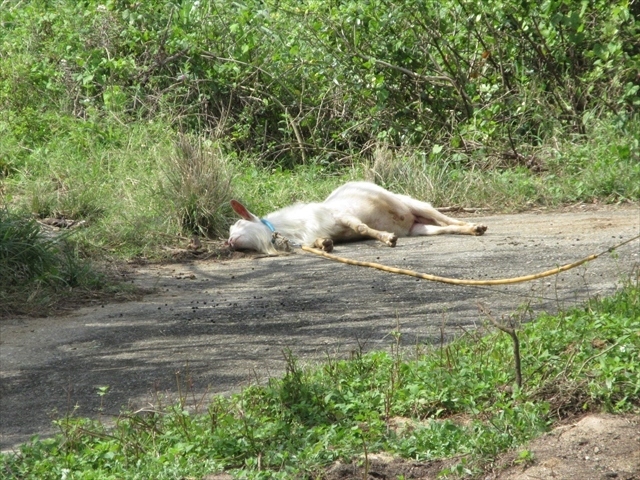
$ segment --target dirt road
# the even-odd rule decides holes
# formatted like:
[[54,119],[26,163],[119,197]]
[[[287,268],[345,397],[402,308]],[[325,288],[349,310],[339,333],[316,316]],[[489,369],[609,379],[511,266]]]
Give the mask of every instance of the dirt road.
[[[52,411],[57,417],[75,410],[81,416],[117,415],[122,407],[137,408],[157,401],[160,396],[176,399],[178,381],[198,399],[204,394],[235,391],[256,380],[261,381],[284,371],[283,349],[288,349],[303,362],[321,360],[327,356],[343,357],[358,349],[385,349],[394,341],[390,333],[399,327],[404,346],[436,343],[484,323],[477,304],[481,302],[499,317],[528,304],[534,311],[553,311],[614,290],[640,262],[640,242],[636,241],[612,254],[558,276],[519,285],[499,287],[462,287],[433,283],[373,270],[340,264],[302,252],[288,257],[196,262],[170,265],[137,267],[131,277],[137,285],[155,290],[140,301],[86,307],[66,316],[36,319],[18,318],[0,322],[0,448],[7,449],[35,434],[48,435],[55,431],[51,424]],[[401,239],[395,250],[371,241],[337,246],[336,254],[449,277],[482,279],[511,277],[537,272],[580,259],[640,233],[640,208],[636,206],[596,208],[587,207],[562,213],[533,213],[475,218],[490,228],[483,237],[444,236]],[[109,386],[109,393],[102,398],[97,394],[100,386]]]

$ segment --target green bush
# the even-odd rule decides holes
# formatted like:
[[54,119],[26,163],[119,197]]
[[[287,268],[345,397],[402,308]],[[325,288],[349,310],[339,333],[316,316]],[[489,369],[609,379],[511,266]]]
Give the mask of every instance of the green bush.
[[54,135],[55,121],[45,114],[54,111],[95,123],[107,115],[125,120],[164,117],[188,132],[218,131],[236,151],[258,153],[264,160],[288,166],[315,158],[329,163],[340,162],[380,141],[401,147],[439,144],[464,153],[482,152],[507,153],[522,163],[531,149],[564,132],[586,133],[593,120],[614,116],[624,125],[640,103],[636,74],[639,66],[636,19],[627,1],[514,2],[510,0],[405,2],[397,4],[377,0],[336,4],[314,1],[303,3],[247,0],[243,2],[131,2],[122,0],[51,3],[33,0],[2,8],[0,38],[0,108],[15,118],[3,127],[22,147],[31,148]]
[[63,291],[68,292],[76,288],[99,288],[104,285],[104,278],[93,270],[90,265],[78,258],[77,254],[67,242],[68,234],[55,237],[45,235],[37,222],[13,215],[3,209],[0,213],[0,269],[3,273],[0,279],[0,314],[15,313],[42,313],[52,303],[56,303],[56,298]]

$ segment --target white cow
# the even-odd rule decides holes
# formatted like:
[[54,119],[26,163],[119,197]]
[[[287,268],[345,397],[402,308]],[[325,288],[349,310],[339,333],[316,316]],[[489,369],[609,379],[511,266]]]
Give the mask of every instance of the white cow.
[[446,234],[483,235],[487,228],[483,225],[476,225],[451,218],[439,212],[428,203],[403,195],[393,193],[375,184],[366,182],[349,182],[333,191],[324,202],[293,205],[269,214],[262,219],[249,212],[247,208],[235,199],[231,201],[232,208],[242,219],[231,226],[228,243],[232,248],[252,250],[268,254],[275,254],[280,250],[288,249],[288,242],[280,242],[276,239],[284,237],[291,243],[315,247],[327,251],[333,250],[333,241],[346,241],[371,237],[394,247],[399,237]]

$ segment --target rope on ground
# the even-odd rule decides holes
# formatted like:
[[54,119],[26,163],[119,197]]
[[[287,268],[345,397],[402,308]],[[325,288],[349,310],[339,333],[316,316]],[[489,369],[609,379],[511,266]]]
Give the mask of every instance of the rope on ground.
[[497,285],[504,285],[521,283],[559,274],[577,267],[583,264],[594,260],[606,253],[609,253],[620,247],[640,238],[640,234],[609,248],[599,253],[588,256],[575,262],[542,272],[534,274],[504,279],[482,280],[455,279],[417,272],[410,270],[387,266],[379,263],[360,261],[342,257],[328,253],[319,249],[306,246],[301,246],[302,250],[339,262],[351,265],[373,268],[391,273],[405,275],[431,281],[456,285],[478,286]]

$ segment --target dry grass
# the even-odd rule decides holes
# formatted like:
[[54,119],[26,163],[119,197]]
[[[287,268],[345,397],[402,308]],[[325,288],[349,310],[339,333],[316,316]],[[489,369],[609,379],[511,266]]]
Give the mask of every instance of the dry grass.
[[225,236],[231,217],[229,204],[232,194],[231,181],[234,173],[220,148],[208,142],[181,134],[176,141],[175,152],[166,162],[164,170],[166,180],[163,185],[162,192],[171,210],[171,214],[179,224],[184,234],[196,234],[214,238]]

